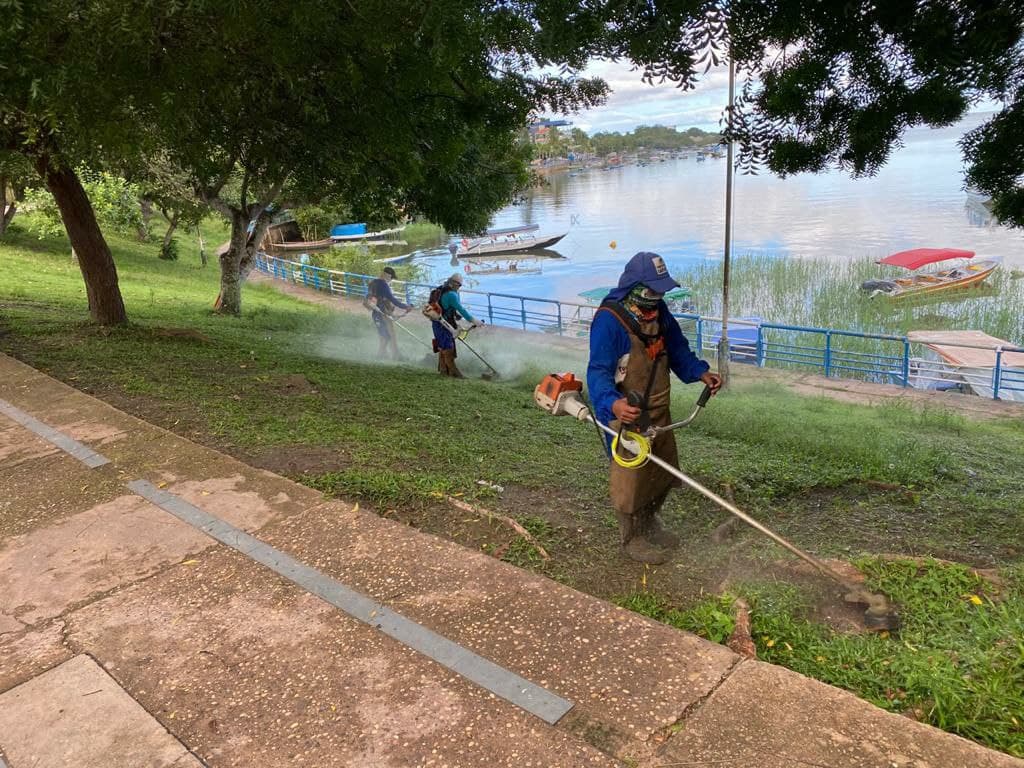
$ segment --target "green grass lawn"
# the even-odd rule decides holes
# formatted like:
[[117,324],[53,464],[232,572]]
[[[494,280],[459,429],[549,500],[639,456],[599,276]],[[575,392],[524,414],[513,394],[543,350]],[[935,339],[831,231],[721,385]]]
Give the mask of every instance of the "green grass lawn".
[[[887,590],[904,610],[905,628],[900,639],[841,634],[823,624],[807,607],[815,598],[804,584],[784,587],[764,576],[787,558],[754,534],[741,532],[724,546],[708,542],[724,514],[694,494],[674,494],[666,515],[686,544],[673,566],[647,570],[620,559],[606,499],[606,463],[594,431],[576,422],[546,417],[530,401],[539,369],[528,362],[543,346],[525,347],[525,374],[496,383],[445,380],[418,361],[425,351],[400,340],[413,361],[395,367],[371,364],[372,330],[366,316],[342,314],[292,298],[265,284],[245,287],[242,318],[219,317],[210,311],[219,286],[216,261],[202,269],[193,240],[183,238],[177,263],[157,260],[157,245],[110,237],[131,325],[104,330],[89,324],[81,278],[65,240],[36,240],[16,228],[0,245],[0,350],[152,422],[341,497],[361,500],[385,514],[496,554],[574,586],[716,639],[731,628],[730,601],[743,594],[754,607],[755,635],[761,657],[847,688],[878,704],[1024,756],[1024,550],[1024,427],[1012,420],[970,421],[943,408],[868,407],[794,394],[776,383],[745,383],[715,399],[692,427],[678,434],[682,467],[715,490],[728,489],[743,508],[816,554],[857,560],[878,587]],[[452,493],[519,518],[553,556],[549,562],[499,528],[445,512],[436,495]],[[1004,569],[1000,586],[988,586],[965,567],[873,559],[880,553],[939,557],[969,565]],[[203,226],[211,253],[227,233],[211,221]],[[677,413],[685,410],[698,391],[679,386],[675,393]],[[478,484],[480,479],[506,487],[503,494]],[[192,336],[167,331],[191,328]]]

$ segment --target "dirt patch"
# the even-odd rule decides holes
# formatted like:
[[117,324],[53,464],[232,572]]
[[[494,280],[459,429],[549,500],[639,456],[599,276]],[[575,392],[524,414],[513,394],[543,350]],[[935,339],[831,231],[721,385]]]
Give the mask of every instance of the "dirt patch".
[[290,374],[277,377],[267,387],[277,393],[286,396],[290,396],[310,394],[318,394],[317,388],[303,374]]
[[186,328],[155,328],[152,332],[155,337],[166,338],[190,341],[194,341],[206,344],[211,344],[212,340],[207,336],[198,330]]
[[257,452],[235,451],[237,457],[255,467],[301,481],[304,476],[316,476],[339,471],[351,465],[351,459],[336,447],[301,444],[286,444],[266,448]]

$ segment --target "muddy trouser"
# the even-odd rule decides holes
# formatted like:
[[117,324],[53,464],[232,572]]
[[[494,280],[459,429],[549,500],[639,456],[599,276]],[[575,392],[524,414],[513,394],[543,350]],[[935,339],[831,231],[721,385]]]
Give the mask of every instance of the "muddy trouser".
[[[641,467],[630,469],[624,468],[612,462],[610,470],[610,495],[620,527],[621,542],[625,544],[635,536],[644,532],[660,509],[672,487],[680,487],[681,482],[660,467],[650,462]],[[652,453],[673,466],[678,467],[678,454],[674,435],[670,433],[661,433],[652,442]],[[663,417],[653,421],[656,426],[670,423],[670,416],[666,407]],[[617,430],[620,424],[617,420],[612,422],[611,427]],[[628,452],[622,451],[624,456],[629,456]]]

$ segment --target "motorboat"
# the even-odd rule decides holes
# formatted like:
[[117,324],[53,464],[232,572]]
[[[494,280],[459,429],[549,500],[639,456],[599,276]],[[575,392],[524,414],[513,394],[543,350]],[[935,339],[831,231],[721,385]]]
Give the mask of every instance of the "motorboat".
[[899,267],[911,271],[942,262],[957,261],[954,265],[934,270],[916,271],[906,276],[883,279],[866,280],[861,286],[861,290],[870,291],[872,296],[882,296],[892,299],[898,299],[972,287],[979,285],[1000,266],[1000,259],[994,258],[973,261],[975,255],[974,251],[946,248],[920,248],[896,253],[877,261],[878,264]]
[[455,245],[455,256],[460,258],[507,253],[517,253],[549,248],[564,238],[569,233],[551,234],[539,234],[539,224],[531,224],[512,227],[487,230],[482,236],[464,236]]

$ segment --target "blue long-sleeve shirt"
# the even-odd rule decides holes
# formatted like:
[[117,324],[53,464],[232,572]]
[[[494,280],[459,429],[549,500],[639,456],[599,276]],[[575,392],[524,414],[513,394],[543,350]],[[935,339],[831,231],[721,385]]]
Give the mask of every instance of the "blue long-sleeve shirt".
[[472,315],[464,308],[459,299],[458,291],[454,290],[449,290],[442,295],[439,302],[442,309],[442,314],[447,315],[454,310],[463,318],[471,323],[475,321]]
[[369,283],[368,290],[368,296],[376,299],[378,307],[385,308],[388,302],[397,307],[404,310],[410,309],[410,305],[403,302],[396,298],[391,290],[387,281],[382,278],[376,278]]
[[[596,314],[590,333],[590,356],[587,372],[587,385],[591,401],[598,419],[608,425],[615,418],[612,412],[612,404],[624,395],[616,389],[615,379],[618,363],[622,356],[631,352],[630,335],[615,316],[611,312],[603,311]],[[710,367],[707,362],[700,360],[692,350],[677,321],[662,302],[659,313],[659,321],[665,343],[669,368],[684,383],[695,383]]]

